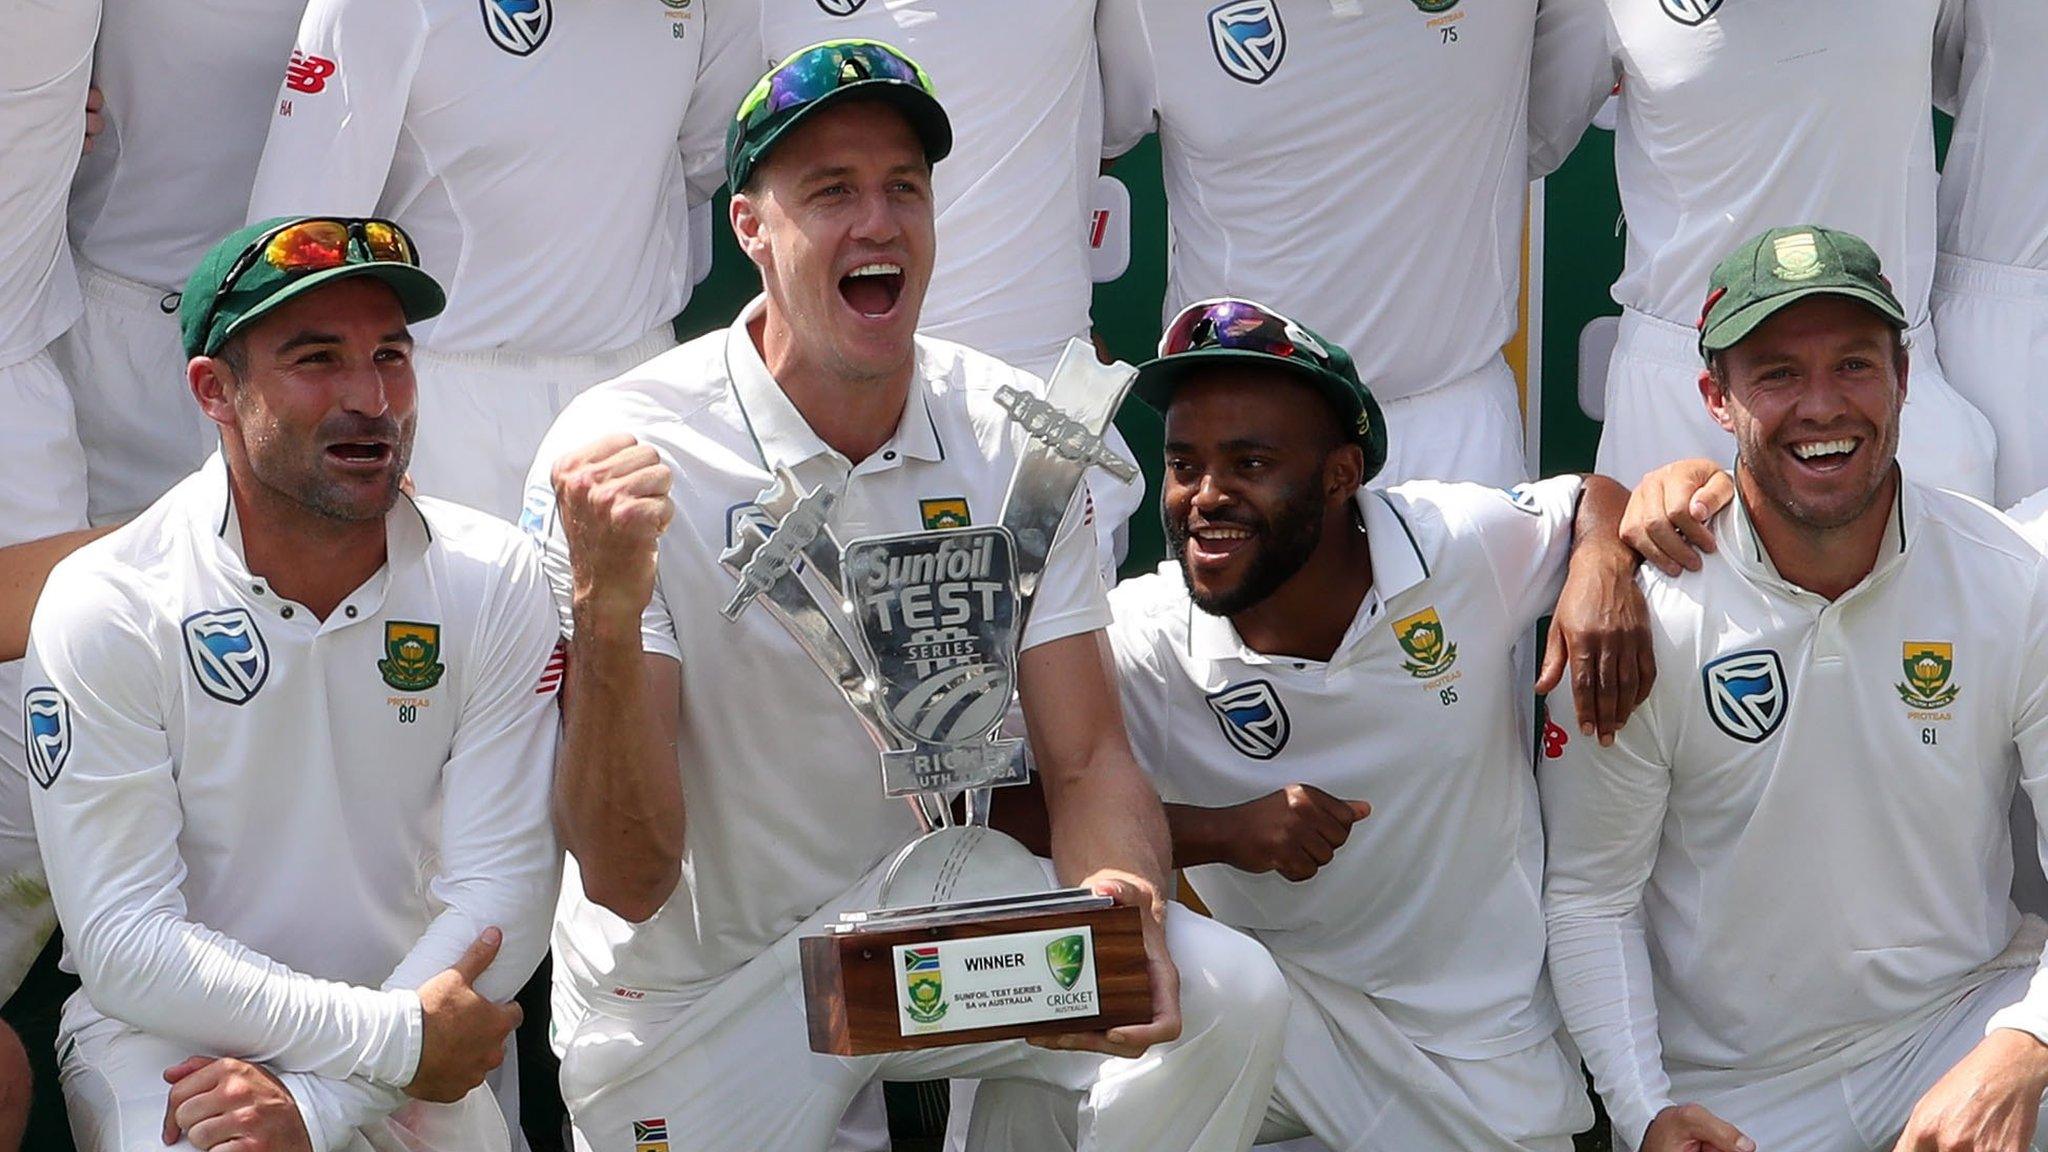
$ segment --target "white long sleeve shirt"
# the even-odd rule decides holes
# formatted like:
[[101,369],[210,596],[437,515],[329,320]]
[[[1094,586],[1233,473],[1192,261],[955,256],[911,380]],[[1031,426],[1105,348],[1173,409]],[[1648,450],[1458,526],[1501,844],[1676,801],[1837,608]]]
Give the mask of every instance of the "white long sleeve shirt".
[[[1931,119],[1931,47],[1938,12],[1959,0],[1814,0],[1793,4],[1708,0],[1545,0],[1538,16],[1530,99],[1531,172],[1541,176],[1563,161],[1617,83],[1622,87],[1614,149],[1617,177],[1627,228],[1625,266],[1612,294],[1624,306],[1689,328],[1698,320],[1713,267],[1742,240],[1771,227],[1810,222],[1859,234],[1878,252],[1914,325],[1925,319],[1934,258],[1935,180]],[[1695,24],[1679,14],[1703,14]]]
[[554,659],[558,635],[535,549],[508,526],[450,504],[401,500],[386,519],[389,562],[322,622],[248,572],[219,456],[128,525],[60,563],[36,609],[24,682],[34,820],[71,967],[94,1011],[202,1052],[233,1054],[290,1074],[311,1132],[328,1148],[399,1103],[421,1055],[418,985],[450,965],[486,926],[502,928],[505,944],[478,990],[501,1001],[514,995],[542,953],[559,866],[547,805],[556,727]]
[[445,353],[503,351],[552,356],[592,355],[625,347],[671,320],[689,300],[693,279],[688,209],[721,185],[725,127],[760,71],[751,0],[605,2],[538,0],[541,24],[493,22],[498,0],[311,0],[276,97],[270,129],[248,208],[250,220],[309,213],[385,216],[408,229],[425,266],[448,289],[448,310],[414,329],[423,346]]
[[1939,26],[1934,69],[1936,102],[1957,116],[1938,190],[1940,252],[2032,270],[2048,270],[2048,209],[2040,191],[2048,170],[2048,119],[2040,111],[2048,101],[2048,6],[2030,0],[1967,0],[1945,14]]
[[[1712,1084],[1756,1079],[1834,1059],[1860,1059],[1896,1041],[1977,980],[2012,940],[2020,918],[2011,903],[2008,810],[2016,785],[2048,816],[2048,565],[2006,520],[1966,497],[1904,483],[1872,574],[1832,603],[1779,578],[1740,507],[1719,516],[1720,549],[1701,571],[1672,578],[1644,569],[1659,673],[1652,694],[1608,748],[1551,724],[1538,774],[1549,854],[1544,893],[1552,980],[1560,1006],[1621,1135],[1635,1145],[1659,1110]],[[2048,1032],[2048,989],[2038,986],[1994,1023]],[[1567,687],[1551,698],[1552,716],[1571,713]]]
[[81,298],[64,229],[67,190],[78,162],[93,44],[100,20],[100,0],[19,0],[0,11],[0,156],[7,158],[0,166],[0,369],[33,357],[70,326],[81,311]]

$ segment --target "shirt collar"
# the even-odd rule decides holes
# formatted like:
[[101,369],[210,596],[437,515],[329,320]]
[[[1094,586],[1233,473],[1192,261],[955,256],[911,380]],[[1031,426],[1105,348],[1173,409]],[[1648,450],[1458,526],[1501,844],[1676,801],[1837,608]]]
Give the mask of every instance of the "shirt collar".
[[[1366,623],[1382,604],[1415,587],[1429,576],[1429,566],[1410,527],[1391,501],[1379,490],[1360,489],[1355,499],[1365,527],[1374,583],[1330,663],[1342,664],[1367,632]],[[1293,661],[1291,657],[1269,657],[1246,646],[1227,617],[1206,613],[1190,605],[1189,654],[1198,660],[1213,661],[1232,659],[1249,664],[1263,664],[1278,659]]]
[[[1858,586],[1867,584],[1886,573],[1902,560],[1911,541],[1917,538],[1924,513],[1924,497],[1901,473],[1873,570]],[[1721,515],[1728,556],[1737,568],[1752,577],[1790,586],[1769,557],[1738,486],[1736,498]]]
[[[846,472],[845,460],[816,434],[770,373],[754,343],[749,326],[765,310],[766,295],[751,300],[728,329],[725,348],[727,372],[744,420],[769,473],[785,466],[793,470],[811,460],[827,456],[837,458]],[[876,471],[899,465],[905,459],[942,461],[946,454],[928,403],[925,350],[920,342],[916,349],[913,380],[897,429],[889,441],[862,463],[858,471]]]
[[[195,505],[194,530],[216,539],[220,553],[241,572],[247,572],[244,538],[238,514],[234,506],[224,458],[217,449],[200,468],[201,494]],[[387,570],[407,565],[423,557],[432,539],[431,528],[411,496],[401,495],[386,516]]]

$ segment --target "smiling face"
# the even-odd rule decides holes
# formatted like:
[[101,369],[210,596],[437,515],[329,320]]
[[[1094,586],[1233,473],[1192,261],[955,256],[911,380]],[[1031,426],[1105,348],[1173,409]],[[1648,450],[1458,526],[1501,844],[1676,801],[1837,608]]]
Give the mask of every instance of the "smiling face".
[[1363,458],[1342,436],[1332,409],[1315,390],[1282,369],[1229,367],[1194,373],[1175,390],[1165,418],[1166,464],[1161,506],[1170,549],[1180,563],[1192,600],[1205,612],[1229,617],[1258,605],[1293,578],[1315,553],[1333,523],[1342,528]]
[[1746,496],[1794,524],[1813,530],[1841,528],[1870,511],[1887,492],[1898,443],[1900,415],[1906,392],[1907,359],[1894,328],[1871,309],[1847,297],[1822,295],[1796,302],[1773,315],[1739,343],[1719,354],[1718,373],[1702,376],[1701,390],[1715,419],[1736,437]]
[[187,371],[204,412],[220,426],[230,467],[269,491],[326,519],[354,522],[381,518],[395,503],[408,465],[416,418],[411,339],[397,295],[383,283],[367,277],[349,277],[307,292],[253,321],[216,356],[195,358]]
[[931,171],[919,136],[901,112],[877,100],[852,99],[809,115],[767,155],[746,189],[733,198],[732,221],[742,247],[760,268],[774,323],[789,334],[791,359],[841,380],[889,379],[906,375],[913,359],[913,339],[934,260],[935,240]]

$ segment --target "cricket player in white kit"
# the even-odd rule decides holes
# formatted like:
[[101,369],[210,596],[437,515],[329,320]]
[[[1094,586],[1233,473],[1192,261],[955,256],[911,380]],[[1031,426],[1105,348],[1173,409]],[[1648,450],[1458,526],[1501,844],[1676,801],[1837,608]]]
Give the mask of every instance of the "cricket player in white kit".
[[1998,433],[1996,504],[2003,508],[2048,486],[2048,205],[2040,194],[2042,156],[2048,156],[2048,119],[2039,114],[2048,93],[2048,7],[2025,0],[1968,0],[1946,9],[1938,27],[1934,71],[1936,103],[1957,117],[1938,191],[1938,254],[1932,290],[1932,315],[1950,382],[1991,420]]
[[545,0],[311,0],[277,100],[249,208],[249,218],[308,212],[390,216],[419,241],[425,266],[449,289],[449,310],[418,332],[423,419],[412,471],[418,490],[515,520],[526,470],[546,428],[574,395],[675,345],[671,322],[687,303],[694,281],[687,210],[717,191],[725,123],[759,69],[751,0],[608,4]]
[[230,234],[200,262],[181,303],[191,392],[222,431],[222,452],[134,521],[59,563],[34,616],[23,701],[37,829],[72,968],[84,986],[65,1006],[59,1054],[75,1138],[89,1152],[177,1148],[505,1150],[511,1139],[482,1076],[499,1062],[519,1009],[505,1005],[540,957],[559,864],[547,806],[562,652],[537,551],[510,526],[458,507],[400,496],[414,416],[407,323],[437,311],[443,295],[388,221],[271,220]]
[[844,483],[829,520],[842,538],[996,518],[1024,435],[996,404],[995,391],[1033,378],[967,348],[914,334],[934,255],[931,164],[947,154],[952,132],[923,71],[891,47],[858,39],[816,46],[777,66],[740,107],[727,150],[733,227],[767,289],[736,321],[574,401],[545,441],[529,487],[562,611],[573,627],[565,745],[556,791],[560,826],[572,857],[556,933],[556,1030],[578,1150],[602,1152],[658,1132],[695,1150],[823,1149],[850,1098],[871,1079],[1041,1080],[1088,1093],[1083,1145],[1096,1149],[1241,1149],[1252,1139],[1271,1084],[1286,999],[1278,972],[1250,940],[1165,904],[1169,854],[1164,818],[1125,745],[1101,631],[1109,616],[1076,499],[1039,583],[1019,667],[1023,710],[1053,813],[1058,877],[1144,906],[1157,1018],[1107,1033],[843,1059],[809,1052],[797,963],[797,936],[844,909],[874,906],[886,859],[917,833],[910,811],[880,792],[873,743],[791,634],[764,612],[729,623],[717,611],[734,585],[719,561],[734,523],[786,465],[807,484]]
[[[955,148],[933,178],[939,253],[919,330],[926,335],[960,343],[1042,378],[1051,374],[1068,340],[1089,335],[1092,288],[1086,233],[1099,162],[1103,117],[1095,28],[1099,0],[1034,0],[1024,9],[1013,0],[751,0],[760,9],[760,43],[766,65],[819,41],[860,36],[896,45],[927,68],[955,126]],[[1120,481],[1099,468],[1086,474],[1107,569],[1113,583],[1118,531],[1144,500],[1143,480]],[[1111,447],[1127,459],[1135,459],[1119,433],[1112,432]]]
[[1553,729],[1538,773],[1549,853],[1545,885],[1552,976],[1559,1002],[1622,1140],[1647,1152],[1687,1148],[1734,1152],[1893,1148],[2015,1152],[2028,1146],[2048,1071],[2048,980],[2035,978],[2045,933],[2012,907],[2008,807],[2016,786],[2042,811],[2048,788],[2048,565],[2001,517],[1973,501],[1920,484],[1893,461],[1905,388],[1907,313],[1860,238],[1811,226],[1755,236],[1716,268],[1699,344],[1710,365],[1699,386],[1711,413],[1735,436],[1738,502],[1710,523],[1719,545],[1696,572],[1643,572],[1660,674],[1647,702],[1608,748]]
[[1156,128],[1160,137],[1172,237],[1165,307],[1169,318],[1190,302],[1228,294],[1267,302],[1357,351],[1359,372],[1384,407],[1392,444],[1384,483],[1423,477],[1512,485],[1527,476],[1518,388],[1501,350],[1516,330],[1526,178],[1529,63],[1537,0],[1374,2],[1255,0],[1193,5],[1177,0],[1101,0],[1098,18],[1106,108],[1105,152],[1120,154]]
[[281,73],[305,0],[106,0],[91,73],[103,95],[105,127],[78,168],[69,206],[69,236],[77,254],[85,310],[53,351],[74,396],[89,471],[91,519],[99,525],[131,518],[198,467],[217,445],[216,431],[190,401],[173,297],[211,244],[241,224]]
[[1942,8],[1961,0],[1818,0],[1796,4],[1723,3],[1717,0],[1546,0],[1539,9],[1531,94],[1532,174],[1545,174],[1563,161],[1610,92],[1621,85],[1614,158],[1627,229],[1626,265],[1612,292],[1625,311],[1609,370],[1597,470],[1630,486],[1657,465],[1685,456],[1729,460],[1730,441],[1694,401],[1698,307],[1711,269],[1740,239],[1767,228],[1807,219],[1866,237],[1894,273],[1908,316],[1914,373],[1902,431],[1901,460],[1918,481],[1991,499],[1995,438],[1990,424],[1943,380],[1927,306],[1935,256],[1935,179],[1930,113],[1932,40]]

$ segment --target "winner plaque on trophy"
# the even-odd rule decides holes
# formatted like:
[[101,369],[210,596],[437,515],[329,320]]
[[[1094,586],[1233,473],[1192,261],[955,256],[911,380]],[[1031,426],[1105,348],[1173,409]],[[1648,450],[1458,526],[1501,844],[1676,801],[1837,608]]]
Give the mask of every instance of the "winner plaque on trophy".
[[[1153,1018],[1141,910],[1082,889],[1047,890],[1039,860],[988,824],[989,789],[1029,780],[1021,742],[999,735],[1016,693],[1018,643],[1054,536],[1087,467],[1099,465],[1126,479],[1135,471],[1102,445],[1102,434],[1133,379],[1132,368],[1099,365],[1090,346],[1074,341],[1041,396],[1006,387],[996,397],[1029,438],[1011,480],[1000,524],[888,535],[838,543],[827,524],[835,493],[823,488],[806,492],[788,471],[737,523],[734,543],[722,559],[740,580],[725,614],[733,620],[761,599],[835,683],[879,748],[883,792],[910,802],[925,833],[897,854],[884,878],[880,908],[849,912],[800,944],[811,1044],[816,1052],[850,1055],[1112,1028]],[[956,822],[952,800],[963,793],[966,821]]]

